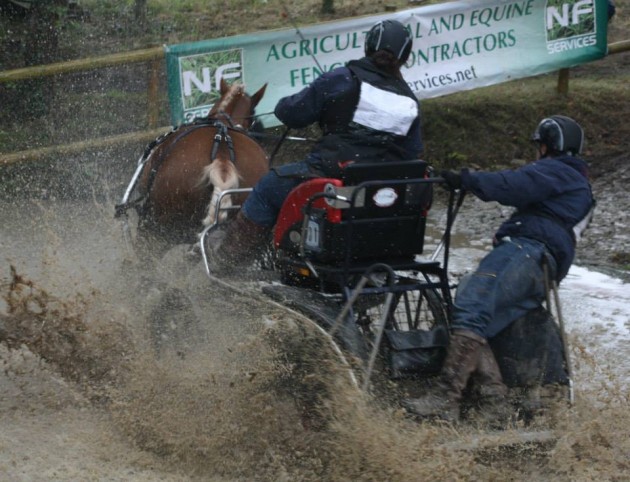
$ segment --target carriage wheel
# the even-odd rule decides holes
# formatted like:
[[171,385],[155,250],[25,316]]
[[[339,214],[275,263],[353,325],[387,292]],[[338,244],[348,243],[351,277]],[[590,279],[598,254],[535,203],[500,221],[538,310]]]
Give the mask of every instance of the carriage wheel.
[[[421,290],[406,291],[396,294],[387,317],[385,328],[398,331],[421,330],[430,330],[438,325],[448,327],[448,320],[445,302],[439,292],[434,289],[419,289]],[[377,295],[370,298],[358,312],[357,322],[370,337],[382,319],[382,312],[385,301],[385,295]]]
[[[190,246],[185,243],[172,248],[156,261],[153,277],[153,300],[148,310],[151,341],[157,357],[162,357],[168,354],[173,354],[181,358],[191,351],[200,340],[200,323],[196,308],[194,286],[205,286],[205,273],[200,266],[201,262],[189,256]],[[203,276],[201,281],[191,278],[193,274]]]
[[191,300],[181,289],[170,287],[165,290],[156,306],[152,310],[150,316],[150,327],[152,343],[156,356],[162,357],[170,353],[182,358],[190,351],[197,334],[197,320]]
[[402,292],[396,297],[391,309],[387,322],[389,326],[385,326],[398,331],[421,330],[429,330],[439,325],[447,327],[448,321],[445,305],[442,297],[436,289],[424,289],[423,290]]
[[[362,328],[373,350],[377,335],[384,319],[386,332],[383,336],[379,345],[375,369],[371,371],[374,388],[387,398],[396,396],[393,392],[388,393],[390,385],[387,381],[393,379],[400,381],[420,378],[425,380],[439,371],[443,360],[448,334],[448,321],[446,305],[439,291],[427,288],[399,292],[395,294],[388,313],[384,317],[385,297],[379,294],[380,302],[359,313],[357,321]],[[401,335],[406,332],[414,332],[407,335]],[[400,331],[401,337],[395,334]],[[437,341],[440,345],[433,345]]]

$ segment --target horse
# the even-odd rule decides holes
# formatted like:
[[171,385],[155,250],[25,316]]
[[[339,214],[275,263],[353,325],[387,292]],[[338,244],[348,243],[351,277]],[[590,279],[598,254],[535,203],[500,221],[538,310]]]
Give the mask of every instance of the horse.
[[[205,227],[215,222],[216,203],[223,191],[236,188],[251,188],[269,170],[268,156],[261,145],[248,135],[247,130],[252,124],[256,106],[264,95],[267,83],[251,96],[246,93],[244,85],[237,82],[229,85],[223,78],[220,83],[220,99],[214,104],[207,117],[178,127],[147,146],[136,183],[127,190],[136,192],[136,201],[117,206],[117,211],[124,211],[133,203],[138,213],[139,219],[135,248],[161,252],[176,244],[194,242],[198,233]],[[240,194],[232,198],[235,203],[242,204],[247,194]],[[222,207],[228,207],[232,201],[231,196],[225,196]]]

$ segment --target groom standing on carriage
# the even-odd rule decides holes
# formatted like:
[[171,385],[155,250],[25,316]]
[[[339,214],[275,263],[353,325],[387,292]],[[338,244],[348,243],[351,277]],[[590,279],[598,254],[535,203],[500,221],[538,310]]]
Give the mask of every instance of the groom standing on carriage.
[[251,263],[275,224],[282,205],[291,190],[304,181],[313,177],[340,178],[343,167],[350,163],[416,160],[422,157],[421,120],[419,102],[401,75],[401,68],[407,60],[412,48],[412,38],[407,29],[398,21],[388,20],[376,23],[366,34],[363,58],[351,61],[347,65],[324,73],[307,87],[295,94],[281,99],[275,109],[275,114],[288,128],[302,128],[318,122],[323,135],[303,161],[274,168],[257,183],[233,222],[224,231],[216,230],[208,238],[208,258],[212,272],[217,273],[229,271],[236,266]]

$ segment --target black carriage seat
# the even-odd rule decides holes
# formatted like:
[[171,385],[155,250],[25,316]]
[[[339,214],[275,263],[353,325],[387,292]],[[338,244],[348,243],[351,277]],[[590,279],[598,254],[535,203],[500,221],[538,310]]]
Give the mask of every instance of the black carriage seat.
[[[426,216],[432,200],[432,184],[426,179],[428,166],[425,161],[416,161],[352,164],[345,168],[342,179],[314,179],[299,186],[291,193],[280,214],[275,239],[276,245],[283,255],[306,259],[313,263],[347,268],[356,263],[386,262],[395,265],[401,262],[413,262],[413,258],[423,251]],[[349,203],[342,201],[340,197],[347,199]]]

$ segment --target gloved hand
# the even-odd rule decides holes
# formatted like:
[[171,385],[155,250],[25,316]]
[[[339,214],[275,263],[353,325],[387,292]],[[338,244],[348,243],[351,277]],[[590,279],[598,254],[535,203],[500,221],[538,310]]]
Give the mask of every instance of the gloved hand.
[[460,173],[447,170],[440,170],[440,176],[444,178],[449,187],[453,189],[460,189],[462,186],[462,177]]

